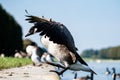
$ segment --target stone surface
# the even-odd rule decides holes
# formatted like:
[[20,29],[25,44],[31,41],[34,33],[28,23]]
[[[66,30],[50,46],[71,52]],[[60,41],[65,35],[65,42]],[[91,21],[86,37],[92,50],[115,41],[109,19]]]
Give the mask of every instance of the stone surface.
[[53,72],[49,72],[50,70],[54,70],[56,69],[52,66],[47,64],[42,64],[42,66],[35,66],[31,65],[20,67],[8,69],[4,69],[0,71],[0,80],[60,80],[60,78],[57,74]]

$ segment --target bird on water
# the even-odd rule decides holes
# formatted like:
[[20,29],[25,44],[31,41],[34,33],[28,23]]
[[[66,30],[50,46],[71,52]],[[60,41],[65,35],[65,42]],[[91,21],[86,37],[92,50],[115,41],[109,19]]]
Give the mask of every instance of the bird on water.
[[49,53],[55,57],[61,64],[55,64],[49,63],[49,64],[59,67],[63,68],[64,69],[60,72],[50,70],[52,71],[50,72],[55,72],[59,74],[60,75],[64,73],[65,71],[69,69],[75,71],[81,71],[79,70],[90,72],[94,72],[92,73],[96,74],[88,65],[80,56],[77,52],[77,49],[75,45],[74,40],[70,32],[66,27],[66,26],[58,22],[54,21],[51,20],[53,19],[48,20],[44,18],[40,18],[36,16],[30,15],[26,15],[27,19],[26,19],[29,23],[33,23],[33,25],[29,30],[27,34],[26,33],[25,37],[32,35],[36,33],[41,33],[39,34],[41,37],[41,43],[47,48]]

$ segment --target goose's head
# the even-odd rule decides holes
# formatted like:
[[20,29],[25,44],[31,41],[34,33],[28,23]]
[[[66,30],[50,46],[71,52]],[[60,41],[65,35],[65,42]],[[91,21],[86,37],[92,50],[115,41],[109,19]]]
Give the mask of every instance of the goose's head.
[[26,37],[34,34],[40,32],[38,28],[35,26],[34,26],[30,28],[28,32],[25,36]]

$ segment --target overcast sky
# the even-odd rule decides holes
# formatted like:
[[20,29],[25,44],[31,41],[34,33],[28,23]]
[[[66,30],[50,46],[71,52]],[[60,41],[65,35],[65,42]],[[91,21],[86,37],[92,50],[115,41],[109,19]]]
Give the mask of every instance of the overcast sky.
[[[23,39],[25,39],[24,35],[28,32],[29,28],[33,25],[25,21],[25,14],[26,16],[25,9],[30,13],[30,14],[41,17],[41,16],[45,16],[45,18],[51,18],[56,21],[59,22],[63,23],[70,31],[73,36],[75,41],[76,47],[78,47],[80,54],[82,50],[89,49],[98,49],[105,48],[109,47],[116,46],[120,45],[120,0],[70,0],[72,1],[68,0],[0,0],[0,2],[6,11],[13,15],[14,17],[17,21],[22,27],[23,31]],[[37,33],[36,35],[28,37],[30,39],[38,43],[39,46],[41,46],[40,39],[39,35]]]

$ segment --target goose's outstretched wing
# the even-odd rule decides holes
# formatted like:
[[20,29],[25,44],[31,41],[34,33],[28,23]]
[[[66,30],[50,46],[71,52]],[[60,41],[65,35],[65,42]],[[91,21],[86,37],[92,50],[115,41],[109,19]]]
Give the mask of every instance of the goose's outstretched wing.
[[28,23],[34,23],[34,26],[32,27],[37,28],[37,32],[40,32],[41,37],[43,35],[50,37],[49,38],[49,40],[53,41],[55,43],[65,45],[70,51],[74,53],[76,57],[79,62],[85,65],[87,65],[87,64],[79,55],[76,51],[77,49],[75,46],[73,38],[71,34],[67,28],[66,29],[65,25],[61,24],[61,23],[50,20],[50,21],[43,18],[39,18],[35,16],[26,16],[29,18],[25,19],[30,22]]

